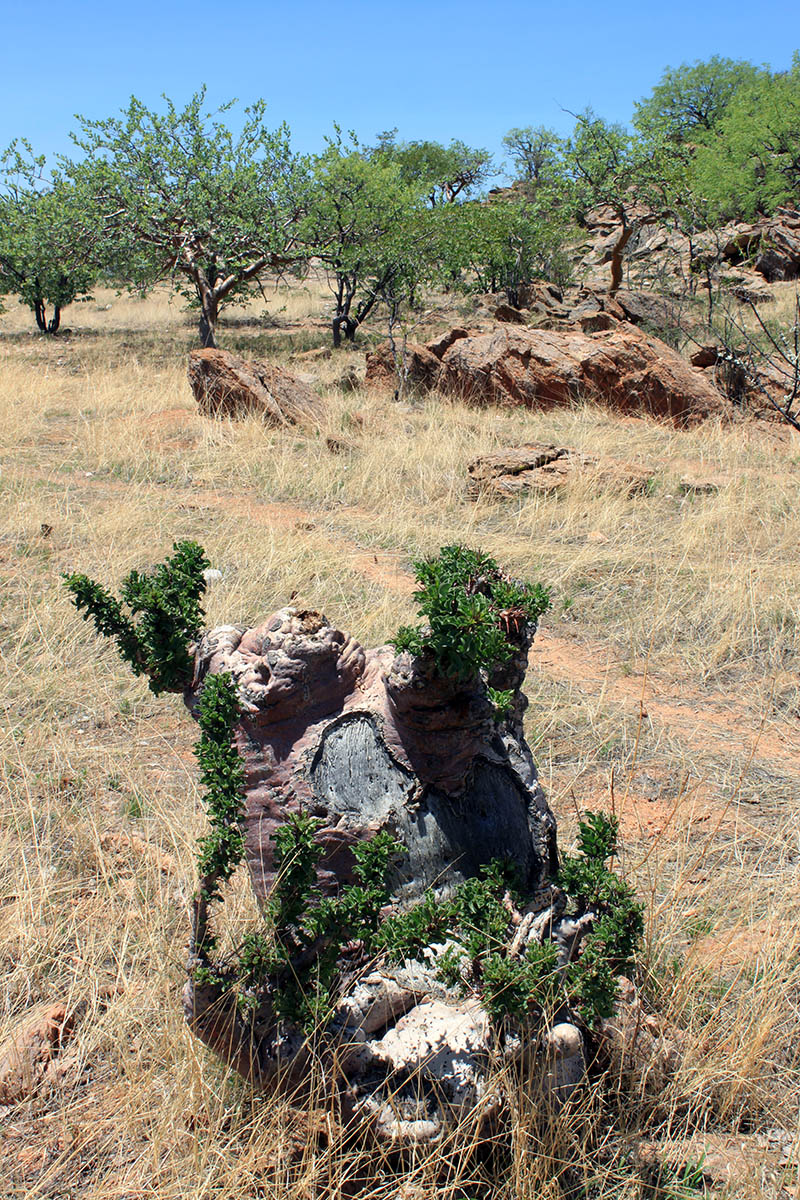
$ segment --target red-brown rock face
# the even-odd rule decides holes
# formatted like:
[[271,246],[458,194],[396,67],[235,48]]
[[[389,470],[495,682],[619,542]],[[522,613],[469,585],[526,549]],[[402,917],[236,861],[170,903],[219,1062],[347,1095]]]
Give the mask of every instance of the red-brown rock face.
[[547,408],[587,399],[624,413],[643,413],[687,424],[722,411],[721,397],[709,380],[665,344],[625,323],[590,335],[579,330],[555,331],[508,327],[458,340],[444,352],[437,386],[473,404]]
[[188,378],[201,413],[206,416],[239,418],[255,413],[271,424],[282,425],[297,423],[313,424],[318,421],[321,407],[320,398],[304,383],[276,364],[260,361],[246,361],[223,350],[203,349],[190,352],[188,364]]
[[[246,766],[247,859],[256,895],[265,900],[273,881],[273,835],[292,812],[304,811],[326,821],[319,837],[326,850],[319,882],[331,888],[350,878],[352,843],[386,828],[404,845],[407,857],[398,869],[397,892],[406,900],[433,885],[445,886],[476,873],[480,865],[498,856],[518,862],[524,879],[533,890],[542,887],[555,862],[555,827],[521,733],[521,721],[497,726],[481,687],[427,676],[418,661],[384,647],[367,652],[355,641],[329,625],[322,615],[286,608],[252,630],[227,625],[205,635],[197,650],[196,687],[209,672],[230,672],[244,710],[236,739]],[[523,667],[504,686],[520,691],[526,653],[522,654]]]

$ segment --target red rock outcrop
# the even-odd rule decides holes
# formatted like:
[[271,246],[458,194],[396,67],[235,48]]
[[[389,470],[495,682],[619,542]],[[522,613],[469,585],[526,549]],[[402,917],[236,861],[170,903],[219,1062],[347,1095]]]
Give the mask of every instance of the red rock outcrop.
[[624,413],[642,413],[688,425],[722,411],[722,399],[710,380],[699,370],[689,365],[670,347],[629,324],[620,324],[611,329],[588,334],[578,330],[554,331],[505,326],[494,332],[459,339],[444,353],[436,385],[472,404],[541,409],[570,404],[584,398]]
[[392,347],[389,341],[380,344],[372,351],[367,353],[365,383],[378,388],[397,388],[398,360],[403,362],[407,373],[406,381],[411,387],[429,388],[434,386],[439,369],[439,357],[427,346],[409,342],[404,348],[398,344],[396,351]]
[[765,217],[750,225],[739,225],[733,228],[722,252],[726,259],[735,263],[745,258],[752,258],[754,268],[769,282],[791,280],[800,277],[800,213],[794,207],[782,206],[770,217]]
[[260,415],[267,423],[275,425],[301,424],[318,425],[322,402],[309,386],[278,365],[262,361],[247,361],[221,349],[201,349],[190,352],[188,364],[188,378],[200,411],[204,416],[238,418],[253,414]]

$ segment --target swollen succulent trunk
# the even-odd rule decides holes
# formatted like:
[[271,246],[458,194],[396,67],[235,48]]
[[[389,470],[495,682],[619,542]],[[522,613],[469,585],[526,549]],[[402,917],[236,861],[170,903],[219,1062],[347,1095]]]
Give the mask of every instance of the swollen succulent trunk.
[[[386,829],[401,846],[391,883],[392,906],[406,908],[431,888],[443,899],[493,859],[513,863],[526,895],[541,895],[546,910],[557,865],[555,825],[522,733],[522,715],[527,702],[520,691],[534,627],[523,623],[510,635],[514,653],[490,683],[512,693],[506,716],[499,721],[479,676],[463,683],[441,677],[421,659],[383,647],[368,652],[317,613],[285,608],[254,629],[225,625],[206,634],[196,648],[194,681],[185,698],[191,709],[208,674],[226,673],[234,680],[242,712],[234,737],[245,765],[245,814],[246,858],[256,896],[266,904],[275,883],[274,834],[295,813],[309,814],[320,821],[317,838],[324,848],[317,871],[319,887],[332,896],[353,881],[354,846]],[[454,1003],[424,970],[415,978],[387,969],[347,988],[330,1025],[349,1102],[394,1137],[407,1136],[419,1116],[390,1117],[380,1096],[398,1070],[409,1071],[415,1051],[429,1039],[467,1038],[460,1054],[468,1064],[467,1081],[449,1068],[435,1080],[452,1106],[474,1105],[480,1093],[479,1062],[488,1057],[490,1033],[485,1013],[472,1002]],[[269,1010],[243,1016],[230,993],[208,983],[204,974],[186,986],[187,1019],[195,1033],[245,1077],[260,1085],[282,1073],[297,1079],[308,1059],[302,1036],[286,1029]],[[427,1112],[426,1137],[443,1117]]]

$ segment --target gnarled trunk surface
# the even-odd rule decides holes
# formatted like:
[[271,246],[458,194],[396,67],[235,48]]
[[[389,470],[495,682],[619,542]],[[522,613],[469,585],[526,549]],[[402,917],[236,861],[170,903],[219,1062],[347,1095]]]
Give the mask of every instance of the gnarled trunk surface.
[[[437,676],[419,660],[385,647],[367,651],[317,613],[285,608],[255,628],[225,625],[205,635],[197,647],[195,681],[185,698],[191,709],[208,673],[230,672],[244,710],[235,738],[245,763],[246,859],[256,896],[265,902],[275,879],[272,837],[292,812],[304,812],[322,819],[319,884],[330,893],[353,879],[353,845],[388,829],[404,849],[391,883],[393,906],[406,907],[431,887],[442,897],[495,857],[515,862],[541,922],[555,922],[563,909],[553,878],[556,867],[556,828],[522,733],[522,716],[527,702],[521,690],[533,630],[527,625],[512,633],[515,654],[488,682],[514,694],[509,715],[498,725],[480,680],[460,684]],[[486,1070],[497,1044],[486,1013],[476,1000],[460,998],[437,981],[434,966],[407,963],[401,970],[377,963],[371,972],[346,982],[322,1047],[338,1080],[344,1109],[369,1122],[378,1135],[396,1141],[436,1138],[454,1114],[492,1108]],[[194,1032],[244,1076],[260,1086],[282,1078],[296,1084],[307,1070],[309,1051],[300,1032],[281,1024],[267,1006],[246,1021],[218,988],[190,980],[185,995],[187,1017]],[[544,1038],[539,1078],[549,1090],[571,1087],[584,1072],[583,1047],[576,1027],[568,1024]]]

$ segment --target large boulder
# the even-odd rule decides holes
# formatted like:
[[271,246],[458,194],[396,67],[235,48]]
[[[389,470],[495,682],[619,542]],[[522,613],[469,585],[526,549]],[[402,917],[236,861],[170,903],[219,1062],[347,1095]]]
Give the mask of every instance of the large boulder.
[[242,359],[224,350],[210,348],[190,351],[188,363],[188,378],[200,411],[204,416],[238,418],[253,414],[260,416],[266,423],[281,426],[291,424],[314,425],[319,424],[322,402],[306,383],[275,363]]
[[753,224],[733,226],[723,246],[723,256],[729,261],[737,263],[745,259],[751,259],[754,267],[768,282],[791,280],[800,277],[800,213],[794,207],[782,206],[771,217],[763,217]]
[[589,334],[577,329],[558,331],[506,326],[493,332],[458,339],[443,355],[437,383],[441,389],[472,404],[543,409],[589,400],[626,414],[647,414],[686,425],[722,411],[722,399],[710,380],[662,342],[631,325],[621,323],[610,329]]
[[384,389],[398,389],[398,371],[405,370],[406,382],[413,387],[426,389],[434,386],[439,368],[439,358],[429,347],[415,343],[397,344],[393,347],[388,340],[366,354],[366,370],[365,381],[366,385]]

